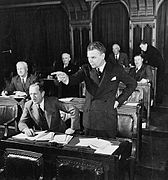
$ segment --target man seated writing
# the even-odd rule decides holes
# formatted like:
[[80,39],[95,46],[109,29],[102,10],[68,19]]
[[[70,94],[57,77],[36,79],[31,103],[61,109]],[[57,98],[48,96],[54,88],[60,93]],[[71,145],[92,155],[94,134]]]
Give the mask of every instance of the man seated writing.
[[[31,136],[35,135],[35,130],[50,130],[56,132],[64,132],[67,134],[73,134],[75,131],[79,126],[79,110],[75,107],[72,105],[64,103],[60,101],[55,97],[45,97],[45,93],[44,89],[43,84],[42,82],[37,82],[29,86],[29,94],[31,98],[32,99],[27,102],[26,101],[18,126],[20,131],[24,132],[27,136]],[[70,114],[71,118],[71,127],[67,129],[66,128],[65,122],[61,121],[60,110]]]

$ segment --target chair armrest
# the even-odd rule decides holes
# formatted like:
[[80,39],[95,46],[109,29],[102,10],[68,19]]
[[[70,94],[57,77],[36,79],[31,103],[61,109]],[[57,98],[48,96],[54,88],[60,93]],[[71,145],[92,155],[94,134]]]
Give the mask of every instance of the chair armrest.
[[18,129],[17,124],[18,117],[14,117],[16,118],[13,118],[10,120],[4,123],[5,130],[4,135],[4,137],[7,137],[8,135],[8,126],[12,124],[14,121],[15,123],[15,131],[19,130]]
[[17,118],[12,118],[12,119],[4,123],[4,126],[8,126],[14,122]]

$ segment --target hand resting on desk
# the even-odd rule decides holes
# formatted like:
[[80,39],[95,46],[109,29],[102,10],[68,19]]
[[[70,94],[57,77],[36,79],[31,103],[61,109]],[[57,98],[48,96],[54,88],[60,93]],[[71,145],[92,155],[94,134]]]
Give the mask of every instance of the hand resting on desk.
[[76,131],[71,128],[68,128],[65,132],[65,134],[69,134],[69,135],[74,133]]
[[25,128],[23,131],[23,133],[24,133],[28,136],[35,136],[35,133],[33,129],[29,128]]

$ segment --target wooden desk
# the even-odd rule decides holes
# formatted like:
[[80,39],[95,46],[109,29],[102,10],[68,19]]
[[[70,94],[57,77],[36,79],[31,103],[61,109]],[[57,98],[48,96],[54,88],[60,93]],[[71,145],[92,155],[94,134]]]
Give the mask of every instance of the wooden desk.
[[[88,147],[78,147],[73,145],[76,145],[74,144],[79,142],[79,137],[75,136],[70,142],[69,144],[64,146],[60,146],[57,144],[52,144],[48,142],[36,142],[20,140],[15,140],[11,138],[6,139],[4,140],[0,140],[0,148],[1,150],[5,150],[7,148],[12,148],[26,150],[42,153],[44,158],[45,164],[46,169],[47,169],[46,173],[49,175],[51,172],[52,176],[56,176],[57,162],[57,158],[60,156],[71,157],[78,158],[82,160],[91,160],[102,164],[102,169],[100,169],[99,170],[99,174],[103,170],[103,180],[115,180],[119,179],[119,162],[121,158],[122,154],[125,149],[127,149],[128,145],[126,142],[122,143],[118,141],[112,140],[113,144],[115,144],[119,145],[119,147],[112,155],[94,154],[94,150]],[[95,166],[95,171],[97,171],[98,170]],[[54,172],[55,174],[52,173]]]

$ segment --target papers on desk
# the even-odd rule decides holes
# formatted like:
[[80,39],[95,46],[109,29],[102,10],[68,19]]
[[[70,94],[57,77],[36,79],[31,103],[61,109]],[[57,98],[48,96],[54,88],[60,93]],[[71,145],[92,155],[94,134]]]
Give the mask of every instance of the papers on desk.
[[120,146],[116,145],[111,145],[113,144],[109,145],[102,149],[100,148],[98,149],[93,153],[98,154],[103,154],[110,155]]
[[59,100],[63,102],[69,102],[73,100],[73,97],[69,97],[67,98],[60,98]]
[[25,97],[26,96],[21,96],[13,95],[9,95],[9,97],[11,97],[15,99],[24,99]]
[[125,105],[130,106],[136,106],[140,103],[132,102],[126,102]]
[[90,148],[97,150],[93,153],[99,154],[103,154],[110,155],[119,147],[118,145],[114,145],[109,141],[103,139],[93,138],[79,138],[79,143],[75,145],[77,146],[92,147]]
[[23,133],[18,134],[14,136],[12,136],[13,139],[24,140],[36,141],[41,142],[49,141],[50,142],[55,142],[61,144],[68,144],[68,143],[73,137],[74,136],[64,134],[60,134],[56,135],[55,134],[54,132],[40,131],[38,132],[36,132],[35,136],[31,136],[31,137],[26,135]]
[[54,140],[49,141],[51,142],[55,142],[61,144],[68,144],[69,142],[73,137],[74,136],[63,134],[57,134],[59,135],[55,135],[53,139]]
[[54,136],[54,132],[40,131],[39,132],[35,132],[35,136],[27,136],[26,134],[22,133],[18,134],[14,136],[11,137],[14,139],[23,140],[38,141],[48,141],[52,140]]

